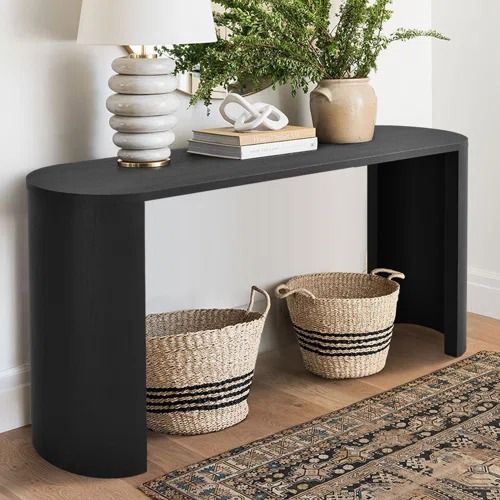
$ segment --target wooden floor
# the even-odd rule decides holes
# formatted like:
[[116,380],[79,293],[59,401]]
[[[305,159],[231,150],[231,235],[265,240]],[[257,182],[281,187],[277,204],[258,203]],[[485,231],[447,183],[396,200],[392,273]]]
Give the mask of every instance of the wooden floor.
[[[61,471],[46,462],[35,453],[30,444],[30,426],[0,434],[0,499],[92,500],[111,499],[127,500],[147,498],[135,488],[143,482],[167,472],[211,456],[329,412],[403,383],[452,363],[457,359],[443,355],[442,335],[420,327],[400,325],[396,331],[386,368],[380,373],[364,379],[340,381],[323,380],[304,371],[297,348],[293,346],[283,351],[263,354],[259,359],[255,380],[250,399],[250,415],[247,420],[235,427],[219,433],[192,437],[172,437],[150,434],[148,441],[148,472],[129,479],[108,480],[85,478]],[[469,315],[467,356],[481,350],[500,350],[500,321],[475,315]]]

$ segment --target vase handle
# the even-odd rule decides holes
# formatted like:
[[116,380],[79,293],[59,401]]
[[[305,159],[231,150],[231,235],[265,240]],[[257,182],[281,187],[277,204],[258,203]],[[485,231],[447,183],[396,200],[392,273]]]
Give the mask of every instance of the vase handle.
[[319,94],[323,96],[330,102],[332,102],[332,96],[330,90],[327,88],[316,87],[318,88],[314,89],[313,93]]

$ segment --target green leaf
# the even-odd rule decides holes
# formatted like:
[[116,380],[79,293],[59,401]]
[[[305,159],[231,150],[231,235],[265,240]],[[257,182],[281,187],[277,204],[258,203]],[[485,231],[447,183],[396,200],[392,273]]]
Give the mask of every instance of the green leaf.
[[383,26],[392,17],[391,5],[393,0],[343,0],[333,28],[330,23],[331,0],[213,0],[225,10],[214,15],[217,26],[230,32],[227,39],[220,38],[213,44],[179,45],[170,50],[165,47],[157,47],[157,53],[170,55],[177,61],[176,73],[196,70],[200,72],[200,86],[191,99],[192,104],[201,101],[210,106],[212,89],[218,86],[233,88],[236,82],[244,82],[250,86],[258,86],[261,81],[269,82],[275,86],[289,83],[293,96],[299,89],[307,91],[310,82],[317,82],[323,79],[360,78],[367,77],[376,67],[376,62],[380,52],[396,41],[405,41],[424,36],[447,41],[445,36],[433,30],[399,29],[389,35],[383,34]]

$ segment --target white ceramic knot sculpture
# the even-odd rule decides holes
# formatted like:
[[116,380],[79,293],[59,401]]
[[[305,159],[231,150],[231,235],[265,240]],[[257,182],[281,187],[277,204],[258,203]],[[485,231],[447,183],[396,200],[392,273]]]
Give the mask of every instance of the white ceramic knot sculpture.
[[[286,115],[276,107],[270,104],[260,102],[252,104],[240,95],[231,93],[225,99],[220,107],[220,113],[226,121],[233,125],[234,129],[239,132],[254,130],[279,130],[287,126],[289,121]],[[242,109],[238,117],[230,116],[226,111],[226,107],[230,104],[238,104]]]

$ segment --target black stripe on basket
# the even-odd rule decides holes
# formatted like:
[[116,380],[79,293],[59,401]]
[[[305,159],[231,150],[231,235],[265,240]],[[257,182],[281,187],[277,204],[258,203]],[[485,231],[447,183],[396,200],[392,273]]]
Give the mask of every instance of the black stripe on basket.
[[190,397],[207,396],[225,391],[228,392],[251,384],[253,379],[253,371],[246,377],[252,377],[242,382],[229,384],[223,387],[210,389],[199,392],[197,389],[185,390],[182,392],[176,392],[173,394],[170,393],[171,389],[169,388],[162,389],[158,388],[154,389],[147,389],[147,397],[150,399],[165,399],[185,397]]
[[306,345],[301,341],[299,339],[299,344],[301,348],[307,351],[323,356],[335,357],[360,356],[365,356],[375,354],[380,352],[384,350],[389,347],[390,343],[390,338],[383,346],[373,351],[349,352],[326,352],[315,349]]
[[173,403],[167,402],[151,402],[147,403],[147,410],[154,409],[169,409],[173,411],[194,411],[201,406],[209,406],[214,404],[229,403],[235,400],[229,398],[236,398],[238,401],[242,396],[245,400],[249,394],[249,389],[230,395],[226,397],[214,398],[207,398],[194,401],[181,401]]
[[367,344],[359,346],[341,347],[337,347],[336,345],[326,346],[319,343],[300,338],[298,340],[301,345],[305,344],[306,345],[320,350],[325,352],[336,351],[350,351],[362,349],[370,349],[378,347],[385,344],[391,340],[391,336],[376,343],[368,345]]
[[342,339],[350,339],[348,338],[356,339],[361,336],[366,337],[377,337],[382,334],[386,333],[394,328],[394,324],[393,324],[386,328],[378,331],[362,333],[323,333],[305,329],[293,324],[293,327],[295,330],[305,334],[310,334],[319,336],[324,337],[330,337]]
[[323,338],[321,333],[315,335],[303,333],[302,331],[297,329],[296,333],[299,338],[305,341],[312,342],[319,342],[329,344],[333,344],[343,346],[352,346],[352,348],[359,344],[368,346],[367,343],[379,342],[387,339],[391,337],[393,332],[393,327],[385,333],[381,334],[377,337],[361,339],[353,340],[340,340],[329,338]]
[[199,394],[193,394],[187,397],[189,399],[179,399],[179,396],[173,396],[165,397],[157,395],[151,396],[147,394],[147,401],[154,405],[170,406],[174,405],[193,404],[197,403],[214,402],[232,397],[234,397],[249,391],[253,380],[249,380],[242,388],[234,389],[227,391],[225,390],[220,392],[219,394],[207,397],[199,397]]
[[181,412],[202,411],[206,411],[219,409],[237,405],[241,403],[247,399],[248,395],[244,395],[244,396],[236,400],[221,403],[210,405],[202,405],[194,407],[185,408],[179,409],[166,408],[156,409],[146,409],[150,413],[162,414],[171,413]]
[[189,410],[201,406],[208,404],[216,404],[220,402],[224,402],[224,400],[238,398],[242,396],[248,397],[250,387],[245,388],[247,389],[240,390],[234,393],[230,394],[221,395],[217,397],[208,397],[196,399],[173,401],[152,401],[147,402],[147,408],[166,408],[177,409],[178,406],[185,407]]
[[[212,395],[217,394],[223,391],[229,392],[246,386],[250,386],[252,382],[252,378],[243,382],[225,387],[220,389],[214,389],[201,392],[189,392],[173,394],[162,394],[158,392],[149,393],[149,390],[146,397],[149,399],[176,399],[184,397],[191,397],[208,396]],[[167,391],[161,391],[164,392],[169,392]]]
[[179,387],[163,388],[147,388],[147,392],[155,393],[164,393],[168,392],[175,393],[180,393],[185,392],[188,394],[195,390],[202,389],[214,389],[214,392],[219,392],[216,389],[223,386],[241,381],[249,377],[253,377],[254,371],[252,371],[244,375],[236,377],[219,382],[209,383],[190,386]]

